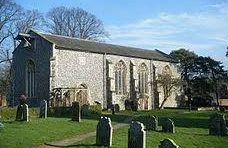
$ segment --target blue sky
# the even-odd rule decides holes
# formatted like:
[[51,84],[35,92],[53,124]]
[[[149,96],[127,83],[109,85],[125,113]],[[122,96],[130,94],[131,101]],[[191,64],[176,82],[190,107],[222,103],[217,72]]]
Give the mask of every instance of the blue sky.
[[165,52],[168,53],[173,50],[181,48],[189,49],[200,55],[206,56],[210,56],[215,59],[223,62],[225,67],[228,68],[228,58],[225,57],[226,47],[228,44],[228,1],[224,0],[16,0],[17,3],[28,9],[36,9],[45,14],[50,9],[57,6],[80,7],[94,14],[103,21],[106,29],[110,34],[110,38],[106,42],[123,45],[152,49],[156,48]]

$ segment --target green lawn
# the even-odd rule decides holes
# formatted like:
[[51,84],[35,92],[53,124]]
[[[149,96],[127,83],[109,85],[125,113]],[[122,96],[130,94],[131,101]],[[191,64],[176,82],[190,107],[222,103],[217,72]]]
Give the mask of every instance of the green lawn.
[[97,121],[95,120],[91,120],[83,119],[82,122],[78,123],[71,121],[70,118],[50,118],[44,119],[34,118],[29,122],[20,122],[12,121],[3,122],[5,126],[4,130],[0,132],[0,146],[1,148],[12,147],[32,147],[36,146],[45,142],[49,142],[66,138],[71,136],[89,132],[90,131],[94,131],[96,127],[97,123]]
[[[125,117],[136,117],[144,115],[155,115],[159,117],[160,124],[164,118],[168,117],[175,121],[176,129],[176,133],[172,134],[152,131],[146,131],[146,141],[147,147],[156,148],[158,147],[160,141],[166,138],[170,138],[174,140],[180,147],[191,148],[201,148],[205,147],[206,148],[224,148],[228,146],[228,137],[214,136],[208,135],[208,122],[209,116],[216,111],[194,111],[190,112],[182,110],[163,110],[161,111],[146,111],[136,112],[124,111],[119,113],[114,116],[112,116],[107,113],[105,113],[113,119],[111,120],[116,120],[121,119],[120,122]],[[127,127],[113,131],[113,146],[111,147],[118,148],[127,147],[128,127]],[[80,147],[89,146],[94,146],[95,142],[95,137],[93,137],[77,143],[70,146]],[[226,115],[227,117],[227,112]]]
[[[171,134],[159,132],[149,131],[146,132],[147,137],[146,141],[147,143],[147,147],[158,147],[159,141],[165,138],[170,138],[174,140],[180,147],[185,147],[189,148],[193,147],[227,147],[228,143],[228,137],[212,136],[208,136],[208,122],[209,116],[216,111],[195,111],[189,112],[186,110],[180,110],[168,109],[170,110],[152,111],[138,111],[140,112],[124,111],[120,112],[115,115],[111,115],[110,112],[104,112],[103,115],[111,118],[113,125],[119,122],[126,122],[128,118],[137,119],[141,116],[148,115],[154,115],[159,117],[159,125],[163,122],[164,118],[168,117],[174,120],[176,128],[176,134]],[[31,121],[26,123],[27,122],[18,122],[13,119],[15,115],[8,116],[11,114],[4,117],[6,119],[11,119],[3,122],[5,126],[4,130],[0,131],[0,147],[34,147],[44,143],[59,140],[65,139],[74,135],[80,135],[84,133],[87,133],[96,129],[97,121],[97,117],[94,117],[94,119],[84,119],[79,123],[72,122],[69,118],[51,118],[43,119],[37,118],[37,111],[34,109],[33,113],[31,113]],[[127,147],[127,136],[128,126],[114,131],[113,136],[113,147],[120,148]],[[95,136],[70,146],[74,147],[83,146],[81,147],[90,146],[94,146],[95,142]],[[16,112],[13,109],[12,112]],[[226,112],[226,117],[228,114]]]
[[[207,129],[199,128],[183,128],[177,127],[176,129],[176,133],[172,134],[152,131],[146,132],[146,144],[148,148],[157,148],[159,144],[159,141],[164,139],[165,138],[170,138],[174,140],[181,148],[226,148],[228,145],[228,137],[210,136],[208,135],[208,131]],[[113,148],[126,148],[127,146],[127,140],[128,127],[125,127],[125,128],[114,130],[113,135]],[[86,147],[93,146],[95,143],[95,137],[94,137],[87,139],[78,143],[71,145],[72,147],[81,146],[81,147],[88,146]]]

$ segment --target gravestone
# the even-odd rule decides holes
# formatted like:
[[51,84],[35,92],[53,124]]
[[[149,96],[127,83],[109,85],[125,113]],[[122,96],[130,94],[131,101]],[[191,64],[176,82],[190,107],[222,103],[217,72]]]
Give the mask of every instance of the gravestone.
[[133,121],[130,125],[130,127],[128,131],[128,148],[145,148],[146,146],[146,133],[144,129],[144,125],[141,123],[137,121]]
[[112,104],[111,109],[112,115],[116,114],[115,113],[115,106],[116,105]]
[[164,123],[162,125],[162,131],[165,132],[175,133],[175,128],[174,123],[171,119],[167,118],[166,118]]
[[40,118],[47,118],[47,102],[48,101],[44,100],[42,102],[41,100],[40,109]]
[[149,130],[156,131],[158,127],[158,119],[154,116],[149,116],[151,115],[147,116],[146,117],[145,121],[144,125],[145,125],[147,130]]
[[120,111],[120,107],[119,104],[115,104],[114,107],[115,112],[119,112]]
[[26,121],[28,122],[29,120],[29,109],[27,104],[23,104],[22,107],[23,105],[23,119],[21,120]]
[[23,120],[23,105],[18,105],[16,115],[16,121],[20,121]]
[[81,106],[81,115],[84,116],[89,116],[91,114],[90,110],[90,106],[87,104],[85,104]]
[[125,110],[131,110],[131,101],[129,100],[125,100],[124,106],[125,104]]
[[101,117],[101,118],[98,123],[97,125],[96,138],[96,145],[103,146],[111,147],[112,143],[112,135],[113,129],[112,127],[110,118],[106,117]]
[[72,102],[72,120],[75,121],[80,122],[81,120],[81,116],[80,103],[78,102]]
[[179,148],[179,146],[171,139],[167,139],[169,138],[165,139],[161,141],[160,142],[159,148]]
[[209,133],[211,135],[219,135],[224,136],[228,135],[228,127],[227,129],[226,124],[225,115],[223,114],[215,113],[217,114],[213,114],[210,118]]

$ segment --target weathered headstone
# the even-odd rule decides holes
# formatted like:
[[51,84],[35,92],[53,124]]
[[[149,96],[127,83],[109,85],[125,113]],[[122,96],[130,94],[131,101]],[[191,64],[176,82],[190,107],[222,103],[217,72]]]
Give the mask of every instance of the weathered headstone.
[[16,121],[20,121],[23,120],[23,105],[18,105],[16,115]]
[[115,106],[116,105],[112,104],[111,109],[112,115],[116,114],[115,113]]
[[147,116],[146,117],[145,122],[144,126],[145,125],[147,130],[151,130],[156,131],[158,127],[158,119],[154,116],[149,116],[151,115]]
[[47,102],[48,101],[44,100],[42,102],[41,100],[40,109],[40,118],[47,118]]
[[226,124],[225,115],[223,114],[215,113],[217,114],[213,114],[210,118],[209,134],[212,135],[219,135],[224,136],[228,135],[228,127],[227,129]]
[[145,148],[146,146],[146,133],[144,129],[144,125],[141,123],[137,121],[133,121],[130,125],[130,127],[128,131],[128,148]]
[[115,112],[119,112],[120,110],[120,108],[119,104],[115,104],[114,106]]
[[29,109],[27,104],[23,104],[23,119],[21,120],[26,121],[28,122],[29,120]]
[[179,146],[171,139],[167,139],[169,138],[165,139],[161,141],[160,142],[159,148],[179,148]]
[[165,118],[165,121],[162,125],[162,131],[165,132],[175,133],[175,128],[174,123],[171,119],[167,118],[166,120]]
[[90,110],[90,106],[86,104],[85,104],[81,106],[81,115],[84,116],[89,116],[91,114]]
[[81,120],[81,114],[80,103],[78,102],[72,102],[72,120],[75,121],[80,122]]
[[103,146],[111,147],[112,143],[112,135],[113,129],[112,127],[110,118],[106,117],[101,117],[101,118],[98,123],[97,127],[96,136],[96,145]]

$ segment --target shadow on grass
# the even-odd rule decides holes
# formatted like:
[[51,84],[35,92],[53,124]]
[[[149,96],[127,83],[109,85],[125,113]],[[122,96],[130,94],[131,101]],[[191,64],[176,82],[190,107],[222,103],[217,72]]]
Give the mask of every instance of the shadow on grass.
[[[176,127],[196,128],[208,128],[209,123],[209,119],[196,118],[178,117],[173,117],[173,116],[169,118],[173,120]],[[82,119],[99,120],[100,117],[103,116],[110,117],[110,118],[112,122],[123,123],[129,123],[133,120],[132,119],[139,121],[143,123],[143,119],[140,119],[141,116],[135,117],[134,117],[131,115],[125,115],[117,113],[113,115],[111,114],[104,114],[100,116],[92,116],[82,117]],[[160,127],[167,117],[158,117],[158,120]]]
[[98,120],[99,120],[101,116],[109,117],[110,118],[112,122],[123,123],[130,123],[132,119],[132,117],[128,115],[125,115],[119,114],[118,113],[113,115],[111,114],[105,114],[99,115],[87,116],[83,116],[82,119]]
[[56,147],[64,148],[65,147],[80,147],[82,146],[87,147],[99,147],[95,144],[76,144],[64,146],[65,145],[57,145],[53,144],[43,143],[47,146]]
[[76,144],[74,145],[69,145],[66,147],[82,147],[80,146],[87,147],[102,147],[95,144]]
[[[176,118],[174,117],[172,117],[170,118],[174,121],[174,125],[177,127],[195,128],[208,128],[209,123],[209,119],[205,119],[191,118],[185,118],[181,117],[181,118],[176,117]],[[165,117],[161,117],[160,119],[159,117],[159,125],[162,125],[162,122],[163,124],[166,118]]]
[[[159,125],[162,125],[163,121],[164,123],[165,118],[169,118],[173,120],[176,127],[196,128],[208,128],[209,124],[209,117],[207,118],[203,118],[195,117],[197,118],[191,117],[186,117],[182,116],[182,112],[178,113],[174,112],[176,113],[171,114],[167,114],[169,113],[159,116],[161,115],[158,115],[159,123]],[[82,116],[82,119],[97,120],[99,120],[101,116],[103,116],[110,117],[110,118],[112,122],[123,123],[130,123],[132,120],[133,119],[141,122],[144,123],[143,120],[137,118],[149,115],[153,115],[153,113],[151,113],[147,111],[148,112],[142,112],[146,114],[144,116],[141,111],[140,113],[137,112],[132,112],[124,114],[122,114],[126,112],[123,112],[117,113],[113,115],[109,113],[105,113],[101,115],[97,114],[92,114],[88,116]],[[55,118],[69,118],[69,122],[71,120],[71,116],[65,117],[67,116],[61,117],[56,117],[55,115]],[[207,116],[206,114],[205,116]]]

